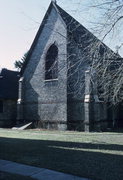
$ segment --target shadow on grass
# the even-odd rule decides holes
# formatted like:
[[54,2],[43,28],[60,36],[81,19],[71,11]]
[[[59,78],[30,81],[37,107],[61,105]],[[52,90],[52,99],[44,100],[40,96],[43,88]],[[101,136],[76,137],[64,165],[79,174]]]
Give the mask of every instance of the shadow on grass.
[[[95,180],[123,180],[123,156],[119,154],[104,153],[107,152],[117,150],[118,152],[123,150],[123,145],[98,144],[86,143],[63,142],[59,141],[37,140],[22,139],[4,138],[0,138],[0,158],[3,159],[10,160],[27,164],[55,170],[76,175],[84,177],[91,178]],[[102,150],[99,152],[92,151],[98,149]]]
[[8,173],[6,172],[1,172],[0,170],[0,180],[37,180],[30,177],[20,175]]

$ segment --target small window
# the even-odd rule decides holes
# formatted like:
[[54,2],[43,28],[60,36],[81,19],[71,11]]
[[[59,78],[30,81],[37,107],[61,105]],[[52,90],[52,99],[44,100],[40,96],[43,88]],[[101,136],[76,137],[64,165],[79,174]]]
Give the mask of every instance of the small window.
[[3,113],[3,101],[0,100],[0,113]]
[[52,44],[48,50],[46,55],[45,64],[45,80],[53,79],[57,79],[58,77],[58,49],[56,45],[54,44]]

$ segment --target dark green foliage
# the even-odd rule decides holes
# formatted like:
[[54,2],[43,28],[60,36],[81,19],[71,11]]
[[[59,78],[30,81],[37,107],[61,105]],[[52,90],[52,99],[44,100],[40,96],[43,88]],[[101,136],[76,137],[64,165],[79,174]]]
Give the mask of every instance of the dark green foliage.
[[28,54],[28,52],[26,52],[20,60],[16,60],[14,64],[15,68],[17,68],[19,71],[21,69],[23,65]]

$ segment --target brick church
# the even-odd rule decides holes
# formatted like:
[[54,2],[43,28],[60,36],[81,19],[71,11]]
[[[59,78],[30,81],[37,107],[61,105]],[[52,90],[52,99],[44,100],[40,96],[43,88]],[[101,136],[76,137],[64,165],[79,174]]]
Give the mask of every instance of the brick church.
[[108,102],[104,102],[99,98],[96,83],[96,79],[94,79],[94,83],[91,82],[91,74],[90,70],[93,62],[93,55],[92,48],[96,47],[95,51],[99,52],[99,57],[104,57],[104,51],[108,54],[106,58],[121,58],[111,50],[83,26],[60,7],[53,0],[50,4],[29,51],[25,62],[20,72],[19,89],[17,105],[17,122],[33,122],[34,127],[44,128],[48,129],[67,130],[94,131],[105,131],[112,127],[116,124],[122,127],[123,123],[121,112],[119,109],[114,113],[113,107],[108,107]]

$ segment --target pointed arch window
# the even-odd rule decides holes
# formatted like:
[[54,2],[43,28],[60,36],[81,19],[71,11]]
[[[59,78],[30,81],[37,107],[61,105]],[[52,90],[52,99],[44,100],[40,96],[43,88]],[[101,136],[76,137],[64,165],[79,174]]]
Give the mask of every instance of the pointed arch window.
[[56,45],[54,44],[52,44],[49,48],[46,55],[45,64],[45,80],[56,79],[58,78],[58,49]]

